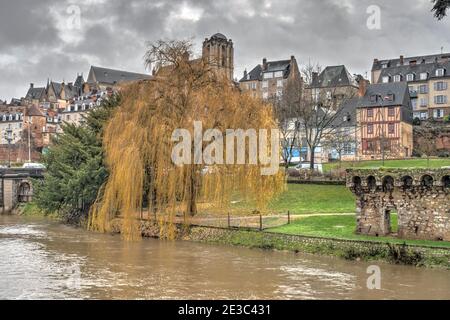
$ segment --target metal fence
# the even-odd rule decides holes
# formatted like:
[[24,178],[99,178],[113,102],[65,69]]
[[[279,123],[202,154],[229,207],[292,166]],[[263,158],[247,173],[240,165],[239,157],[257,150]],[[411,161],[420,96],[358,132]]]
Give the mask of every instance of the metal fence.
[[289,212],[285,214],[273,215],[260,215],[238,216],[234,216],[229,214],[223,217],[195,217],[186,219],[186,223],[197,226],[216,227],[222,228],[237,229],[249,229],[264,230],[278,227],[286,225],[291,223],[291,216]]

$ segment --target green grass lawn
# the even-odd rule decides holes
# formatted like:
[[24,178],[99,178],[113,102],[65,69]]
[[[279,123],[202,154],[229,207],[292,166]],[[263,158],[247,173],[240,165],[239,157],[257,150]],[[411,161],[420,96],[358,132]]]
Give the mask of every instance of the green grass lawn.
[[[427,168],[428,164],[427,159],[420,158],[416,159],[394,160],[386,160],[384,167],[389,168]],[[382,167],[383,165],[381,160],[377,160],[373,161],[347,162],[341,162],[341,168],[373,168]],[[430,159],[429,166],[431,168],[437,168],[445,166],[450,166],[450,158],[434,158]],[[334,169],[338,169],[340,165],[339,162],[330,163],[324,164],[324,171],[328,172]]]
[[[289,184],[288,189],[276,198],[269,204],[268,211],[271,213],[287,213],[288,210],[292,214],[336,213],[350,213],[355,212],[355,198],[349,190],[345,186],[323,185],[311,185]],[[231,206],[235,214],[250,213],[255,209],[252,204],[244,201],[238,201]]]
[[[356,225],[355,216],[333,215],[329,215],[327,216],[323,216],[307,217],[299,219],[288,225],[267,230],[271,232],[298,235],[322,237],[339,239],[358,240],[381,241],[393,243],[405,243],[413,245],[422,245],[446,247],[450,248],[450,242],[446,242],[419,240],[405,240],[392,237],[379,237],[359,235],[355,234]],[[394,226],[393,231],[396,231],[397,219],[397,215],[392,215],[391,220],[392,226]]]
[[288,186],[288,190],[272,201],[269,207],[272,211],[279,212],[285,212],[289,211],[293,214],[324,213],[350,213],[355,212],[355,198],[351,192],[344,186],[325,185],[289,184]]

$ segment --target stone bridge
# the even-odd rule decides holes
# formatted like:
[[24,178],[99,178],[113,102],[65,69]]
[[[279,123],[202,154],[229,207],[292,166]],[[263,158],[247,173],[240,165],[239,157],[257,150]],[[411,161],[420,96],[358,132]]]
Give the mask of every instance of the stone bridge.
[[34,169],[12,168],[10,169],[0,169],[0,177],[1,181],[0,186],[0,212],[5,213],[9,213],[17,204],[31,201],[33,196],[33,190],[32,179],[43,179],[43,169]]
[[391,212],[398,212],[398,225],[397,236],[401,238],[417,239],[440,240],[450,241],[450,168],[441,168],[439,169],[351,169],[347,170],[347,186],[357,197],[357,233],[367,235],[382,236],[394,234],[391,218]]

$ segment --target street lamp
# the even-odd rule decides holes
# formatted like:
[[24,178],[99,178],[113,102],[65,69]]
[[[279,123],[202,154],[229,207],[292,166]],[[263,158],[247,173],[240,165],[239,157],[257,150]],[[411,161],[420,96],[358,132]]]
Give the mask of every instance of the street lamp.
[[9,125],[7,129],[5,131],[4,138],[7,140],[8,144],[8,168],[11,168],[11,143],[14,139],[15,140],[16,135],[11,128],[11,125]]

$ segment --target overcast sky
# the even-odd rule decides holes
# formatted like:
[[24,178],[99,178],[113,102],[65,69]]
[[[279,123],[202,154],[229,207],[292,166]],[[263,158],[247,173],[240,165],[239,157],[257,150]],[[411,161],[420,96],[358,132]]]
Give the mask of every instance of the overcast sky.
[[[266,56],[269,60],[287,59],[294,54],[301,65],[310,61],[319,63],[323,66],[345,64],[351,73],[369,73],[374,58],[394,58],[402,54],[406,56],[439,53],[442,47],[450,53],[450,18],[439,21],[435,20],[431,12],[432,4],[430,0],[207,0],[0,0],[0,99],[24,96],[31,82],[38,86],[44,86],[48,78],[58,81],[74,82],[77,72],[87,75],[90,65],[94,65],[138,72],[146,72],[143,61],[147,41],[162,39],[192,39],[199,54],[202,41],[213,34],[220,32],[233,39],[235,46],[235,77],[241,78],[244,68],[251,69]],[[377,7],[380,8],[380,25],[377,29],[373,17]]]

